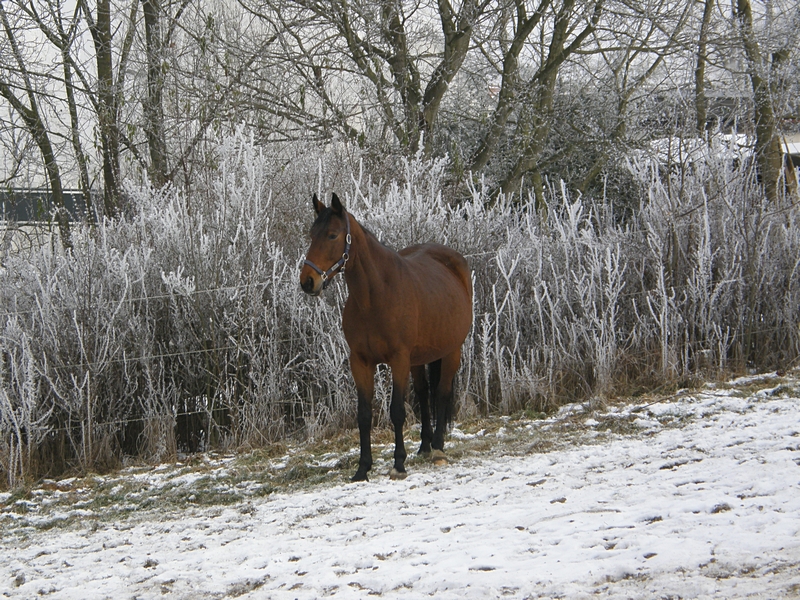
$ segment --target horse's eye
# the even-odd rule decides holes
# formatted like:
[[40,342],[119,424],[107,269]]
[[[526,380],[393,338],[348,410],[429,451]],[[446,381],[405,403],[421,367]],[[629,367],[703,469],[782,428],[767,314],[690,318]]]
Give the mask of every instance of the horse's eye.
[[331,233],[328,235],[328,239],[331,240],[335,240],[338,236],[339,235],[335,233]]

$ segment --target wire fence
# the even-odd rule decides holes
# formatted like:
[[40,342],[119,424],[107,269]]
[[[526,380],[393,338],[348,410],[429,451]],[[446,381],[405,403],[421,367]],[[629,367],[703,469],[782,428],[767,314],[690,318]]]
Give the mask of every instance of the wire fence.
[[[343,282],[332,287],[322,299],[307,299],[301,292],[293,258],[302,254],[303,222],[290,198],[283,203],[263,192],[263,182],[293,174],[270,172],[240,140],[244,151],[220,156],[225,177],[209,188],[209,204],[190,209],[177,191],[131,190],[135,211],[126,222],[101,224],[84,234],[76,227],[74,248],[68,256],[54,243],[21,254],[5,254],[0,276],[0,475],[9,486],[53,471],[96,468],[127,456],[156,461],[180,451],[261,444],[299,434],[313,437],[354,425],[355,390],[347,367],[348,349],[341,331],[341,310],[347,295]],[[462,416],[491,412],[546,411],[561,403],[661,386],[747,367],[763,369],[794,365],[800,352],[800,209],[793,199],[778,207],[766,204],[743,185],[732,197],[710,196],[703,173],[695,172],[676,196],[659,180],[643,184],[648,192],[639,212],[623,221],[604,205],[555,190],[545,217],[518,203],[486,198],[478,192],[461,206],[446,205],[440,194],[441,175],[434,166],[423,162],[408,164],[408,182],[373,188],[352,178],[353,215],[395,248],[426,240],[447,241],[468,258],[475,274],[474,325],[465,343],[457,387]],[[388,422],[388,378],[380,371],[376,391],[376,418]]]
[[[91,368],[113,364],[120,364],[142,362],[202,354],[212,354],[243,349],[240,344],[233,343],[228,345],[207,347],[198,349],[136,355],[127,355],[122,358],[99,361],[84,361],[68,364],[53,365],[53,369],[68,370],[79,368]],[[656,290],[630,292],[619,294],[618,298],[622,300],[628,300],[636,298],[645,298],[654,294]],[[277,344],[296,343],[305,343],[308,339],[301,336],[274,338],[270,341]],[[240,288],[251,287],[251,285],[229,286],[199,290],[192,294],[212,294],[217,292]],[[783,328],[775,327],[749,329],[752,335],[774,334]],[[475,323],[486,317],[497,317],[497,312],[473,312],[473,328]],[[3,318],[21,315],[31,316],[35,311],[8,311],[0,315]],[[152,296],[135,299],[118,299],[117,302],[134,302],[157,298]],[[671,288],[670,292],[680,296],[686,293],[689,288]],[[704,343],[697,341],[687,341],[688,346],[701,347]],[[734,280],[718,282],[719,285],[738,283]],[[166,294],[159,299],[168,299],[174,297]],[[267,284],[251,284],[255,287]]]

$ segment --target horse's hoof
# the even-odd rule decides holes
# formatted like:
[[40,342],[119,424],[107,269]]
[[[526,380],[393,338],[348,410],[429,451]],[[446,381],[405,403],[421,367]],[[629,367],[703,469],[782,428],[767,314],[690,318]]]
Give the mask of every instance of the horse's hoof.
[[431,458],[432,461],[435,466],[443,466],[449,464],[447,457],[443,451],[438,449],[432,451]]
[[407,478],[407,472],[403,471],[399,471],[394,468],[392,468],[389,474],[390,480],[403,480]]
[[366,472],[362,473],[361,471],[357,471],[355,475],[351,478],[351,482],[357,482],[368,481],[367,473]]
[[430,450],[424,451],[425,450],[420,450],[417,455],[421,457],[422,458],[427,459],[431,457],[431,452]]

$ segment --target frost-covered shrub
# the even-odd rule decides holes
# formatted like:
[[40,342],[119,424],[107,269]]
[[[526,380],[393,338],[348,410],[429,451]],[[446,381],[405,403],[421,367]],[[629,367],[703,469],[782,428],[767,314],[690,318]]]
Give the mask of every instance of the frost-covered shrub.
[[[0,273],[0,293],[5,311],[1,344],[3,362],[0,403],[0,469],[11,484],[31,471],[111,467],[127,455],[159,460],[178,452],[225,446],[260,445],[301,429],[310,436],[344,424],[350,415],[344,409],[351,387],[346,366],[346,348],[338,330],[337,301],[312,302],[299,292],[297,269],[301,245],[299,207],[274,199],[270,186],[277,165],[242,134],[222,141],[217,149],[216,169],[202,202],[176,189],[156,191],[144,186],[128,186],[129,211],[124,218],[73,231],[74,250],[67,255],[55,244],[45,245],[30,254],[10,254]],[[303,218],[312,214],[308,200],[303,206]]]
[[[290,435],[317,436],[355,424],[354,393],[340,317],[347,290],[339,277],[323,298],[308,298],[299,289],[298,273],[313,216],[309,196],[336,190],[353,214],[391,248],[432,240],[449,244],[468,257],[474,276],[474,324],[464,347],[458,386],[460,413],[540,411],[561,402],[626,391],[633,382],[647,385],[747,366],[770,368],[791,364],[800,349],[800,225],[797,205],[771,206],[763,202],[750,175],[727,162],[695,164],[689,170],[659,170],[651,162],[630,165],[646,194],[636,215],[621,222],[612,207],[553,188],[544,218],[519,199],[492,198],[478,185],[456,206],[442,198],[444,163],[414,159],[400,162],[391,180],[371,178],[350,154],[332,149],[260,148],[242,131],[208,150],[207,163],[215,166],[201,173],[189,191],[128,184],[129,210],[125,217],[73,232],[73,251],[66,255],[58,244],[46,244],[31,252],[8,254],[0,270],[0,474],[7,485],[48,473],[113,466],[130,457],[157,461],[185,451],[259,446]],[[386,423],[387,381],[381,370],[376,401],[385,408],[377,416]]]

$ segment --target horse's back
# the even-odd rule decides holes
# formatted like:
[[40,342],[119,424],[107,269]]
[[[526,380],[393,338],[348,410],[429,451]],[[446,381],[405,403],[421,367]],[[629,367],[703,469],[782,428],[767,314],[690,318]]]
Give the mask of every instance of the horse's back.
[[417,269],[429,273],[432,278],[453,276],[467,294],[470,308],[472,299],[472,287],[470,270],[467,261],[460,253],[444,245],[433,243],[426,243],[409,246],[398,253]]

